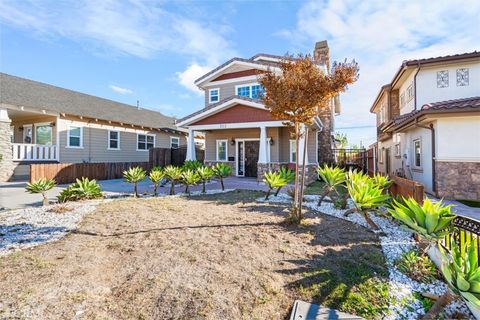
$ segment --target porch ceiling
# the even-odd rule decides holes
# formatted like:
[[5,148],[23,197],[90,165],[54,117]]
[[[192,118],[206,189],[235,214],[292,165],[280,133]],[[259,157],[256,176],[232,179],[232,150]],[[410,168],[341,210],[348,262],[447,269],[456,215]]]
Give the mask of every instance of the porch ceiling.
[[[9,118],[13,121],[18,121],[26,119],[32,119],[30,118],[40,117],[45,118],[43,117],[48,117],[49,115],[41,113],[37,113],[33,112],[19,110],[13,109],[7,109],[7,113]],[[51,115],[49,116],[53,119],[55,119],[55,116]]]

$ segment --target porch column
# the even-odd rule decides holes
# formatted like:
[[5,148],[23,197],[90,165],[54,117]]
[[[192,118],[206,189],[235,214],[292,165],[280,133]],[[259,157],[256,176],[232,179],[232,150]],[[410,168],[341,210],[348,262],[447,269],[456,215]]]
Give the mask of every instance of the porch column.
[[304,149],[305,141],[306,137],[305,136],[308,129],[307,128],[305,125],[302,125],[300,131],[302,135],[299,140],[299,144],[298,149],[299,155],[298,153],[299,164],[302,165],[303,163],[303,158],[305,153],[305,161],[304,165],[308,165],[309,163],[308,159],[308,155],[307,151],[308,147],[308,140],[307,142],[307,150],[305,147]]
[[260,163],[264,164],[268,163],[267,154],[267,130],[265,126],[261,126],[263,127],[260,127],[260,141],[259,152],[258,163]]
[[4,182],[9,180],[13,174],[14,169],[13,156],[13,152],[11,140],[11,135],[10,130],[11,121],[5,108],[0,108],[0,182]]
[[189,133],[187,141],[187,149],[186,160],[196,160],[195,145],[194,135],[194,131],[193,129],[189,129]]

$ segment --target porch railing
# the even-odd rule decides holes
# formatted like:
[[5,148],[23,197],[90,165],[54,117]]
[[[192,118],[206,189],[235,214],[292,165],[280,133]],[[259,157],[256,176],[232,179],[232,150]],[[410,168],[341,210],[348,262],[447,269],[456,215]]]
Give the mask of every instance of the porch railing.
[[470,218],[461,216],[457,216],[453,222],[455,228],[454,231],[446,236],[442,244],[447,250],[451,250],[452,240],[454,240],[461,247],[465,244],[472,242],[474,242],[476,248],[477,256],[477,260],[480,261],[480,248],[479,244],[480,232],[480,221]]
[[57,146],[55,145],[28,144],[27,144],[19,143],[12,143],[13,161],[58,161]]

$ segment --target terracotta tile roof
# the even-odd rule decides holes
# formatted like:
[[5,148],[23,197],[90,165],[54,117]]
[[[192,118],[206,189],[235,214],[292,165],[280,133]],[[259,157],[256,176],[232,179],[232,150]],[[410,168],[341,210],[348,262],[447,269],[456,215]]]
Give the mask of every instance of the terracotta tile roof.
[[407,122],[412,119],[424,114],[454,111],[464,111],[473,110],[480,111],[480,96],[468,98],[460,99],[456,99],[437,102],[425,104],[419,110],[415,110],[409,113],[405,114],[399,116],[394,119],[395,126],[401,125]]
[[450,55],[433,57],[420,59],[405,60],[405,61],[401,64],[410,66],[411,65],[423,64],[427,63],[442,62],[454,60],[464,59],[471,58],[476,58],[480,57],[480,52],[478,51],[474,51],[472,52],[465,53]]
[[238,99],[251,102],[260,102],[260,100],[247,97],[234,95],[230,97],[223,99],[218,102],[211,104],[206,107],[186,116],[185,117],[178,120],[177,123],[180,123],[188,119],[204,112],[208,110],[216,107],[226,102],[234,99]]

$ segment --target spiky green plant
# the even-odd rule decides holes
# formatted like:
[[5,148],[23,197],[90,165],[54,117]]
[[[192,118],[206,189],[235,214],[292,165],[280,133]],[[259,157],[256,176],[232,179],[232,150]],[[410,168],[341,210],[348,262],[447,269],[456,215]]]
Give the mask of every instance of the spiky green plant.
[[101,198],[103,197],[100,186],[95,179],[91,179],[84,177],[80,179],[76,179],[76,181],[70,185],[60,193],[58,197],[57,197],[59,202],[74,201],[93,199]]
[[[295,172],[287,167],[286,166],[282,166],[279,171],[278,171],[280,175],[286,182],[286,184],[288,184],[292,182],[294,180],[295,176]],[[283,186],[279,186],[281,187],[278,187],[275,193],[275,196],[279,196],[278,195]]]
[[206,193],[206,182],[210,180],[213,177],[214,173],[211,167],[205,166],[203,166],[197,169],[197,173],[199,174],[201,182],[202,182],[202,193]]
[[51,179],[43,178],[40,179],[27,184],[26,188],[26,192],[33,194],[41,194],[43,198],[43,204],[44,206],[49,204],[49,200],[47,195],[47,191],[51,190],[56,184],[55,180]]
[[199,168],[202,167],[202,163],[200,161],[196,160],[186,160],[183,165],[182,168],[184,171],[189,170],[195,171]]
[[134,196],[136,197],[140,196],[138,194],[138,183],[143,180],[144,180],[146,176],[146,172],[143,168],[139,167],[132,167],[127,170],[123,172],[124,179],[126,182],[133,183],[134,185]]
[[164,177],[165,175],[163,171],[160,167],[153,167],[149,174],[149,178],[153,184],[154,186],[154,196],[157,196],[158,194],[158,186],[161,181]]
[[[456,294],[462,297],[477,308],[480,308],[480,269],[478,263],[478,241],[466,241],[459,247],[453,239],[450,255],[440,246],[442,261],[441,271],[451,290]],[[446,304],[450,299],[447,297],[451,294],[448,292],[442,296],[432,308],[438,313]]]
[[190,195],[190,191],[189,187],[192,185],[196,185],[200,181],[200,177],[198,173],[195,171],[189,169],[184,171],[183,172],[181,178],[182,183],[185,185],[185,193]]
[[169,180],[171,184],[170,191],[170,195],[174,195],[175,193],[175,183],[181,180],[182,176],[182,169],[178,167],[171,165],[168,166],[164,168],[165,177]]
[[393,200],[393,209],[388,209],[389,213],[396,219],[400,221],[404,226],[429,242],[441,240],[452,230],[455,214],[451,213],[451,205],[446,206],[440,201],[434,204],[427,198],[425,200],[422,206],[412,198],[407,199],[403,199],[403,203]]
[[218,163],[211,169],[213,169],[214,175],[220,179],[222,191],[224,191],[224,178],[230,176],[232,172],[232,168],[229,166],[223,163]]
[[384,176],[380,174],[377,174],[372,177],[374,184],[384,190],[386,190],[390,187],[393,182],[386,176]]
[[350,196],[353,201],[355,206],[355,210],[348,210],[346,214],[356,211],[362,214],[369,225],[374,229],[379,229],[378,227],[369,216],[368,211],[377,210],[380,206],[384,205],[389,198],[388,194],[384,194],[382,189],[375,185],[373,180],[360,172],[352,171],[347,174],[347,188]]
[[320,206],[324,198],[329,195],[333,192],[338,196],[339,196],[338,188],[344,187],[344,183],[346,182],[346,174],[343,168],[335,167],[330,167],[325,164],[323,168],[319,167],[317,171],[319,175],[325,183],[324,189],[319,199],[318,206]]
[[268,188],[268,190],[265,197],[265,200],[269,200],[268,199],[272,190],[276,188],[280,188],[286,185],[287,183],[285,179],[279,174],[281,173],[269,171],[264,174],[264,178],[263,181],[267,184]]

